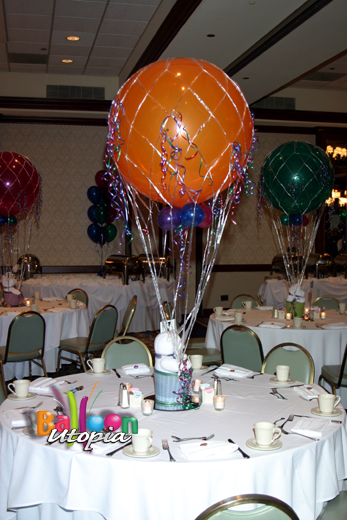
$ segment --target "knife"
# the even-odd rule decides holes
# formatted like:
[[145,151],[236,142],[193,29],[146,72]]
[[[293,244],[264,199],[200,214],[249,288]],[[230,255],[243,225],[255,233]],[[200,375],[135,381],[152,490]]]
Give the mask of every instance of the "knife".
[[125,443],[120,447],[111,452],[109,452],[105,455],[107,456],[111,456],[117,452],[121,450],[125,447],[131,444],[132,444],[132,440],[128,441],[130,442]]
[[113,369],[112,369],[116,374],[118,378],[122,378],[121,377],[117,370],[115,368]]
[[217,370],[218,366],[216,366],[206,371],[199,375],[204,375],[215,370]]

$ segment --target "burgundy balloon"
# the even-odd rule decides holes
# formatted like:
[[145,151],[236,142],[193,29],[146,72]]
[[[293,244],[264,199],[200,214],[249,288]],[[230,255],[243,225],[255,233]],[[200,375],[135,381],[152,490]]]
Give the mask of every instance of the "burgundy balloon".
[[109,215],[106,221],[106,224],[110,224],[118,217],[118,213],[110,204],[109,209]]
[[101,170],[97,172],[95,176],[95,182],[98,187],[103,189],[107,189],[109,185],[110,181],[109,179],[110,177],[108,172],[104,170]]
[[203,208],[204,214],[204,219],[198,227],[201,228],[205,228],[210,226],[212,222],[212,216],[213,218],[212,212],[209,206],[201,205],[202,210]]
[[303,215],[303,225],[304,227],[307,226],[307,225],[309,221],[308,217],[305,215]]
[[29,211],[37,199],[40,191],[40,181],[38,172],[30,161],[26,157],[14,152],[0,152],[0,215],[7,217],[12,216],[16,216],[22,213]]

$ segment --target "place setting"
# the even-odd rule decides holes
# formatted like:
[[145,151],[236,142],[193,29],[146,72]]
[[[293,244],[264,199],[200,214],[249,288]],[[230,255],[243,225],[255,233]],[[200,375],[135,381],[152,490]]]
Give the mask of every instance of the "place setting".
[[153,439],[153,434],[152,430],[144,428],[139,428],[137,434],[132,434],[132,443],[122,449],[122,451],[126,456],[136,458],[149,458],[157,456],[160,452],[160,449],[157,447],[152,445]]
[[216,307],[212,310],[215,314],[215,319],[218,321],[235,321],[235,311],[232,309],[226,309],[225,311],[223,307]]
[[334,417],[342,415],[342,410],[338,409],[337,407],[341,400],[341,396],[336,396],[332,394],[323,393],[318,395],[318,407],[311,408],[311,413],[324,417]]
[[286,365],[277,365],[276,368],[276,376],[270,378],[270,382],[273,383],[282,385],[286,385],[291,384],[296,382],[295,379],[289,377],[290,371],[290,366]]
[[87,365],[89,366],[89,370],[86,371],[86,374],[94,376],[100,376],[107,375],[111,373],[111,370],[105,369],[105,358],[93,358],[87,360]]
[[12,383],[7,384],[11,394],[7,395],[9,400],[20,401],[30,400],[35,398],[37,394],[29,391],[30,380],[23,379],[21,380],[16,380]]

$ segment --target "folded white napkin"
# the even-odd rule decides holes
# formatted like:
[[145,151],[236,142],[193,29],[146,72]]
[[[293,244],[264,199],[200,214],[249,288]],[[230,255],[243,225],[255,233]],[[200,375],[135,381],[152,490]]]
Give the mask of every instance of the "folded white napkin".
[[273,309],[273,306],[259,306],[254,308],[257,310],[265,311],[269,311]]
[[215,316],[215,319],[218,321],[234,321],[236,317],[228,315],[223,315],[221,316]]
[[223,364],[216,370],[214,372],[217,376],[224,377],[232,377],[240,378],[249,377],[253,375],[253,371],[244,368],[229,364]]
[[297,423],[290,431],[294,433],[298,433],[319,439],[322,438],[324,431],[329,427],[330,421],[325,419],[313,418],[301,418]]
[[53,301],[61,301],[64,299],[59,297],[53,296],[51,297],[42,297],[41,299],[44,301],[50,302]]
[[146,365],[142,363],[138,363],[140,364],[134,365],[134,364],[122,366],[122,371],[127,375],[136,375],[150,373],[150,368]]
[[29,390],[29,392],[32,392],[41,395],[53,395],[52,388],[54,386],[59,386],[65,383],[63,382],[65,381],[58,381],[55,379],[42,377],[37,379],[30,383]]
[[339,322],[337,323],[333,323],[325,325],[322,326],[323,329],[328,330],[339,329],[343,328],[347,328],[347,324],[343,322]]
[[233,309],[227,309],[222,311],[222,315],[229,316],[234,314],[235,310]]
[[19,410],[5,410],[4,413],[11,425],[11,427],[19,427],[17,428],[28,426],[30,425],[30,421],[28,416],[23,409]]
[[67,307],[55,307],[48,309],[51,312],[57,312],[55,313],[64,312],[72,312],[76,309],[72,309]]
[[260,324],[259,323],[258,327],[263,328],[284,329],[283,328],[287,327],[286,326],[286,324],[280,322],[274,323],[276,322],[264,322]]
[[309,387],[302,386],[300,387],[295,387],[294,390],[304,399],[309,401],[313,399],[318,398],[319,392],[315,389],[309,386]]
[[180,444],[180,448],[184,456],[189,460],[202,460],[214,458],[224,458],[228,456],[238,449],[238,446],[224,441],[202,441],[191,443],[184,444]]

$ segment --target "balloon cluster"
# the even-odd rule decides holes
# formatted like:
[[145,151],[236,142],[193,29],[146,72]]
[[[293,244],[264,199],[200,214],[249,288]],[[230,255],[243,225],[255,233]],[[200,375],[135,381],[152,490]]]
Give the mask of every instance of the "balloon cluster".
[[88,236],[94,243],[98,244],[102,247],[106,243],[110,243],[117,237],[117,228],[112,222],[117,218],[117,214],[110,203],[111,202],[108,196],[109,177],[107,171],[101,170],[96,173],[95,178],[96,186],[89,187],[87,194],[88,198],[92,204],[88,210],[88,216],[92,224],[89,225],[87,230]]
[[203,205],[196,205],[193,203],[189,203],[180,208],[167,206],[158,213],[157,220],[159,226],[163,231],[177,230],[181,225],[189,227],[196,227],[205,228],[210,226],[212,222],[212,211],[209,206]]

